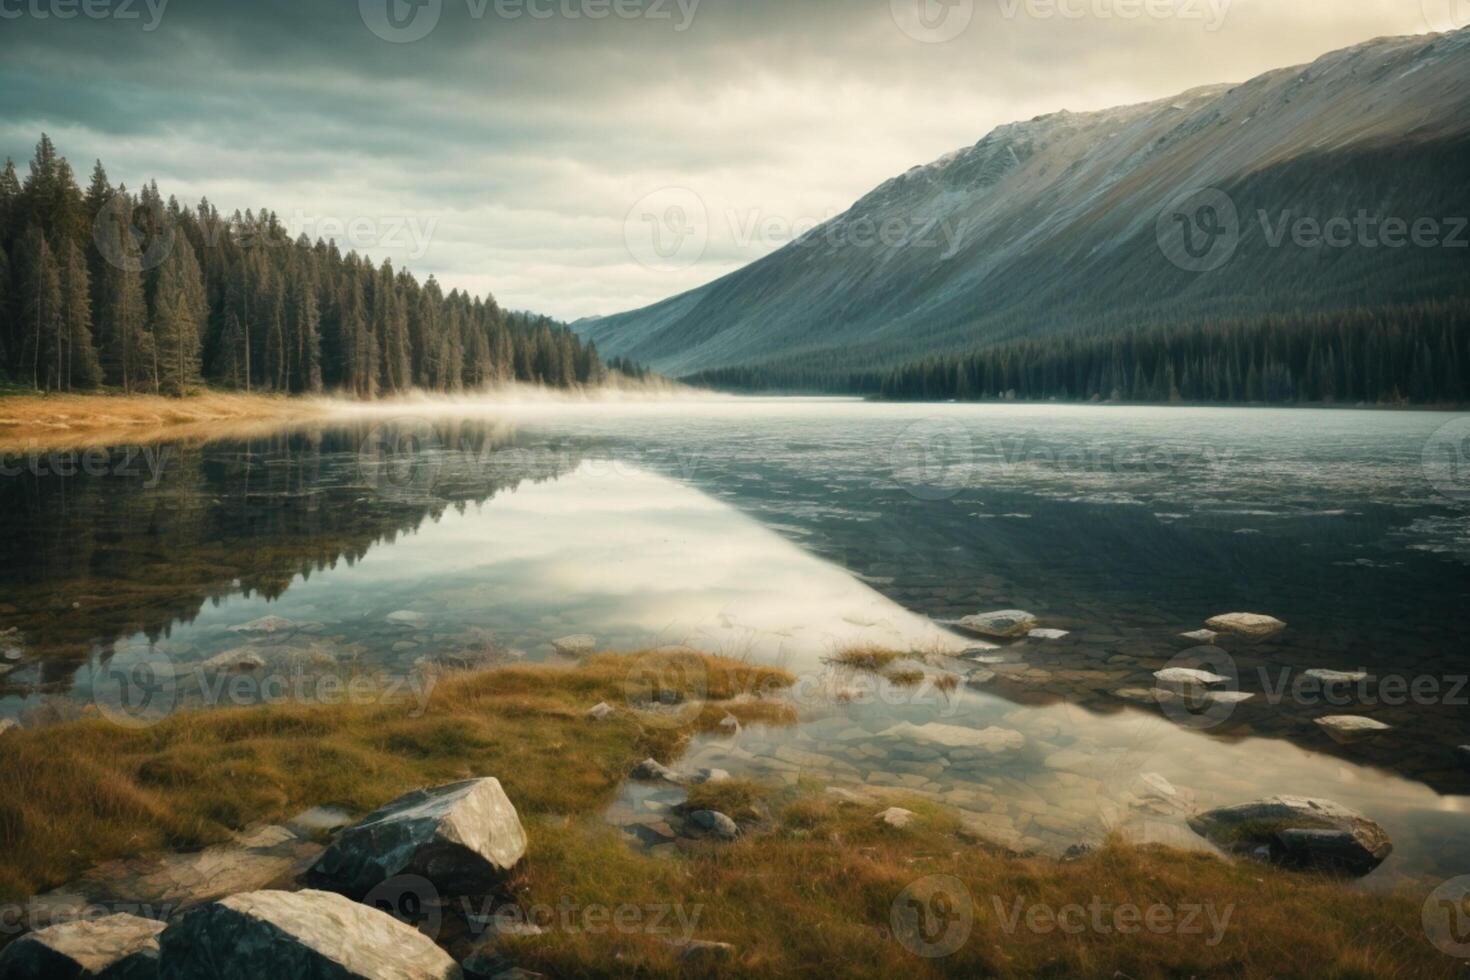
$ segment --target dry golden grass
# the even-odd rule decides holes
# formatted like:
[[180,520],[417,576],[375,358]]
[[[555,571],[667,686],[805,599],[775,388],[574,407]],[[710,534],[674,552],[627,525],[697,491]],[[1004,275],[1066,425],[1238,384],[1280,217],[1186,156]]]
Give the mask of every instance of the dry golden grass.
[[873,646],[855,646],[843,649],[826,660],[829,664],[853,670],[877,673],[885,670],[897,661],[907,658],[907,654],[894,650]]
[[202,441],[228,436],[247,436],[285,423],[324,416],[334,409],[329,400],[242,393],[206,392],[179,399],[153,395],[53,394],[17,394],[0,397],[0,452],[47,451],[85,448],[127,442],[146,442],[164,438],[179,442]]
[[[104,860],[159,849],[193,847],[222,840],[244,826],[286,818],[312,805],[336,803],[364,812],[415,788],[478,775],[498,776],[522,813],[587,814],[605,805],[632,766],[648,755],[669,760],[693,731],[714,728],[727,711],[747,722],[772,718],[761,701],[709,702],[678,727],[646,726],[630,711],[594,725],[583,716],[596,702],[623,703],[631,658],[606,654],[592,657],[576,669],[525,667],[454,676],[436,686],[422,715],[414,702],[370,705],[278,705],[180,713],[146,729],[126,729],[99,719],[7,734],[0,742],[0,901],[23,899]],[[682,694],[715,698],[791,684],[790,674],[722,658],[700,657],[699,681]],[[660,654],[636,657],[639,667],[658,667]]]
[[[930,977],[1183,978],[1187,977],[1420,978],[1457,976],[1460,964],[1438,953],[1423,934],[1417,896],[1374,894],[1328,880],[1205,856],[1112,843],[1074,863],[1005,857],[965,839],[950,816],[921,801],[900,801],[920,816],[910,828],[896,831],[873,820],[876,807],[840,806],[815,795],[769,801],[779,811],[776,829],[729,844],[696,845],[682,860],[660,860],[632,851],[616,835],[595,824],[537,828],[523,880],[525,909],[561,904],[576,909],[678,906],[665,925],[693,922],[696,939],[730,942],[739,950],[735,961],[704,970],[679,961],[663,935],[644,928],[618,931],[573,921],[572,928],[507,941],[516,964],[560,977]],[[891,913],[895,902],[913,882],[932,875],[951,875],[962,883],[974,916],[968,938],[950,955],[928,958],[914,953],[894,937]],[[1213,907],[1220,931],[1203,912],[1197,920],[1202,932],[1100,931],[1090,928],[1094,900],[1108,926],[1118,906],[1164,906],[1184,917],[1192,906]],[[1024,908],[1082,906],[1088,928],[1075,932],[1028,929],[1024,912],[1013,929],[1009,922],[1018,900]]]
[[[683,654],[595,655],[575,669],[528,667],[457,676],[439,684],[422,716],[405,704],[348,707],[283,705],[178,715],[145,730],[127,730],[96,720],[10,734],[0,741],[0,901],[23,898],[106,858],[220,840],[232,830],[328,802],[366,811],[409,789],[475,775],[497,775],[523,815],[531,838],[529,856],[510,888],[522,908],[570,909],[570,919],[542,936],[502,940],[518,965],[565,977],[1067,977],[1229,977],[1424,978],[1457,976],[1461,964],[1438,954],[1422,934],[1419,896],[1377,894],[1328,880],[1204,856],[1111,843],[1072,863],[1005,857],[967,836],[953,814],[926,800],[893,800],[919,816],[901,831],[874,820],[878,806],[841,806],[812,785],[775,789],[742,779],[692,788],[688,803],[759,821],[735,844],[693,844],[673,859],[636,851],[599,817],[635,761],[650,755],[668,762],[696,729],[715,726],[727,711],[749,721],[769,709],[759,700],[710,701],[680,727],[643,726],[634,710],[594,724],[584,712],[598,701],[621,704],[631,676],[657,675],[662,692],[731,697],[790,684],[789,674],[736,661]],[[894,937],[891,910],[909,885],[934,874],[961,881],[975,918],[966,942],[948,956],[919,957]],[[1212,907],[1223,930],[1201,917],[1199,931],[1043,931],[1007,923],[1018,901],[1024,908],[1105,907],[1162,905],[1182,916],[1191,906]],[[694,938],[734,943],[736,958],[715,968],[683,963],[665,941],[688,926]],[[606,910],[663,910],[662,927],[611,928]]]

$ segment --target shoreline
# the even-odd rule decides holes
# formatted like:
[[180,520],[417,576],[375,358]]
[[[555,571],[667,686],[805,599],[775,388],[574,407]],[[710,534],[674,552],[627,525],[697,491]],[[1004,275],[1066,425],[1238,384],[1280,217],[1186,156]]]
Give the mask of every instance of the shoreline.
[[208,440],[235,433],[246,435],[256,426],[276,427],[288,423],[323,418],[338,410],[328,398],[209,391],[181,398],[147,394],[19,394],[0,396],[0,453],[18,453],[91,448],[137,442]]
[[[262,887],[292,891],[340,829],[403,793],[495,775],[526,826],[527,860],[502,884],[463,903],[425,903],[444,912],[412,923],[457,960],[491,951],[521,968],[556,975],[688,976],[688,948],[644,922],[609,929],[604,909],[684,909],[682,941],[715,958],[715,976],[810,976],[840,947],[854,976],[1233,975],[1252,977],[1346,975],[1369,963],[1393,975],[1452,976],[1458,965],[1419,931],[1421,889],[1369,892],[1337,878],[1113,838],[1059,860],[999,848],[958,821],[951,809],[891,787],[860,794],[834,791],[811,779],[765,783],[727,776],[703,781],[680,769],[691,738],[728,728],[790,725],[779,695],[795,678],[781,671],[689,652],[591,655],[571,668],[524,665],[446,675],[423,705],[386,694],[335,704],[282,703],[204,712],[182,711],[143,725],[92,717],[0,737],[0,758],[22,777],[10,809],[14,863],[0,871],[0,892],[45,926],[74,899],[91,913],[144,907],[172,921],[198,902]],[[680,831],[666,854],[642,851],[606,824],[604,812],[629,783],[676,789],[687,798],[649,820],[717,811],[730,817],[725,835]],[[692,702],[690,711],[654,717],[647,669]],[[937,918],[916,932],[903,915],[941,887]],[[1269,968],[1251,952],[1261,944],[1292,954]],[[484,918],[487,907],[535,928],[503,928]],[[945,925],[960,908],[974,910],[953,934]],[[223,884],[191,872],[230,867]],[[1101,909],[1105,922],[1097,927],[1073,909]],[[1167,925],[1142,928],[1144,912],[1167,916]],[[689,666],[706,682],[687,689]]]

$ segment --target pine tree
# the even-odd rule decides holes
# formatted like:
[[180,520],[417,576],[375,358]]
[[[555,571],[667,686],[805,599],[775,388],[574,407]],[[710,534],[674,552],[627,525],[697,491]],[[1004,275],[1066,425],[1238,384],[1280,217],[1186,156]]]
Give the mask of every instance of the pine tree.
[[92,332],[92,305],[89,273],[86,261],[80,248],[74,242],[69,244],[65,259],[61,266],[62,311],[64,323],[63,331],[66,345],[66,361],[62,386],[68,390],[96,388],[102,382],[102,372]]
[[200,271],[192,246],[180,235],[168,257],[160,267],[152,320],[152,331],[158,365],[157,386],[163,393],[176,396],[187,393],[200,384],[200,338],[205,315],[204,291]]
[[23,261],[20,285],[21,315],[20,324],[24,334],[23,357],[29,368],[29,377],[34,388],[46,390],[60,390],[63,373],[65,346],[63,339],[65,326],[62,310],[62,301],[59,271],[52,251],[39,227],[32,225],[24,236],[20,254]]

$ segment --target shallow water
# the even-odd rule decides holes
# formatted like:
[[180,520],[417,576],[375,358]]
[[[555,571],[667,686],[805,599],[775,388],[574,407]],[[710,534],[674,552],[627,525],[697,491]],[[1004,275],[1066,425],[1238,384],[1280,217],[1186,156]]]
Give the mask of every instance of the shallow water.
[[[1451,417],[1405,413],[1029,406],[888,406],[839,401],[769,399],[652,404],[405,408],[256,440],[116,451],[72,474],[64,459],[10,460],[0,491],[6,515],[0,629],[14,629],[0,679],[0,714],[40,722],[92,706],[125,724],[141,724],[184,705],[343,695],[320,679],[414,682],[413,696],[430,697],[435,670],[551,658],[553,640],[582,633],[615,650],[679,644],[782,664],[799,673],[800,727],[700,740],[685,761],[788,781],[808,776],[868,793],[895,786],[946,801],[991,838],[1051,852],[1119,827],[1144,838],[1187,841],[1180,818],[1188,809],[1285,792],[1333,797],[1382,821],[1399,847],[1377,878],[1470,869],[1470,780],[1452,748],[1470,741],[1463,638],[1470,619],[1470,513],[1445,496],[1443,474],[1423,467],[1425,444]],[[1236,609],[1272,614],[1291,626],[1262,645],[1220,645],[1250,702],[1202,718],[1125,698],[1180,654],[1176,634]],[[995,665],[941,656],[977,646],[935,622],[1006,606],[1026,608],[1071,636],[1010,645]],[[930,681],[911,688],[832,670],[822,659],[855,642],[925,651]],[[1277,691],[1280,680],[1311,667],[1367,671],[1374,680],[1339,705]],[[669,794],[634,786],[613,813],[657,847]],[[1394,726],[1390,733],[1340,747],[1312,721],[1325,714],[1368,714]],[[1002,731],[994,750],[945,744],[952,731],[891,729],[902,723]],[[1378,686],[1389,677],[1436,682],[1398,704]],[[947,693],[932,678],[996,672],[995,678]],[[271,632],[233,630],[271,616],[288,621]]]

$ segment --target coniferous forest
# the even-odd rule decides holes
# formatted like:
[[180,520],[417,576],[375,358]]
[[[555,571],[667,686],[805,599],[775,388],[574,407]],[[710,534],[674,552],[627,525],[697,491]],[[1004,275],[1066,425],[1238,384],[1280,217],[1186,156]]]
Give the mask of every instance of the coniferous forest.
[[100,161],[83,191],[67,161],[44,134],[23,181],[10,160],[0,175],[0,372],[13,383],[47,391],[119,390],[126,393],[184,394],[205,384],[238,390],[301,393],[333,391],[364,398],[416,389],[457,393],[511,380],[557,386],[599,383],[606,372],[593,345],[581,343],[566,327],[546,317],[501,311],[493,298],[444,291],[432,276],[422,284],[409,272],[338,248],[334,242],[292,237],[269,209],[224,215],[205,199],[192,209],[162,197],[155,182],[134,193],[111,183]]
[[844,392],[898,400],[1027,400],[1290,404],[1453,405],[1470,401],[1470,302],[1446,300],[1403,307],[1273,315],[1180,326],[1151,326],[1097,334],[1068,334],[1002,343],[971,352],[930,358],[883,372],[829,372],[776,367],[720,369],[683,379],[689,383],[724,389]]

